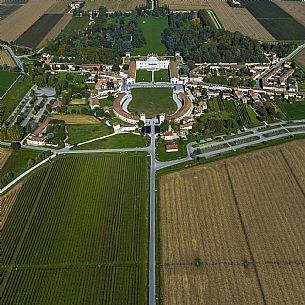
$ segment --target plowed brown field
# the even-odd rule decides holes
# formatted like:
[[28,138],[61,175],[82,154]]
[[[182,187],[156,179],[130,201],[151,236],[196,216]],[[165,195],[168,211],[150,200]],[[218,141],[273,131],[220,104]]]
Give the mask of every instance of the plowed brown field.
[[305,171],[305,141],[300,141],[214,163],[161,176],[159,200],[160,206],[160,254],[161,294],[162,304],[171,305],[177,304],[242,305],[246,304],[291,305],[305,304]]

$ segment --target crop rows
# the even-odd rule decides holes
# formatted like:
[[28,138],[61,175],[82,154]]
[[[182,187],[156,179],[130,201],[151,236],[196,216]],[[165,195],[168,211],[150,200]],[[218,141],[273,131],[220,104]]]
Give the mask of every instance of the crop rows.
[[243,125],[247,125],[251,124],[251,119],[248,112],[247,111],[246,106],[244,104],[235,102],[235,106],[239,117],[240,124]]
[[160,182],[160,249],[161,255],[160,268],[163,304],[222,304],[224,299],[226,304],[257,304],[280,305],[305,303],[305,284],[304,280],[305,270],[305,210],[304,202],[305,194],[305,168],[303,160],[305,149],[305,141],[302,141],[220,162],[211,165],[194,168],[162,176]]
[[[12,253],[16,247],[12,245],[6,256],[5,268],[10,269],[10,275],[7,282],[4,297],[11,304],[105,304],[143,304],[146,293],[147,209],[148,191],[147,162],[146,157],[136,156],[123,157],[119,156],[91,156],[59,159],[52,165],[36,200],[37,205],[33,215],[33,220],[27,228],[26,234],[15,260],[11,261]],[[22,193],[24,199],[26,190]],[[27,182],[25,188],[29,187]],[[67,290],[67,294],[62,293]]]
[[141,290],[141,271],[138,267],[118,266],[101,266],[103,267],[72,269],[47,269],[19,270],[13,272],[8,285],[20,293],[12,294],[7,290],[3,296],[3,304],[45,304],[56,305],[77,304],[81,305],[86,304],[114,304],[119,305],[132,304],[144,304],[139,302],[140,298],[139,288]]

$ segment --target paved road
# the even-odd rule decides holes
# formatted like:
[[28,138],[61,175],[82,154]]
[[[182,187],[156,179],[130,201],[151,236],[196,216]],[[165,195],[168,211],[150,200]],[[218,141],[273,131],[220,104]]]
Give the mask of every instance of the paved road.
[[270,72],[274,69],[281,66],[285,62],[290,60],[305,48],[305,43],[299,46],[292,52],[289,55],[282,59],[277,63],[275,65],[271,67],[262,74],[260,75],[259,79],[261,79]]
[[23,72],[23,64],[21,60],[20,61],[19,57],[17,57],[13,51],[10,46],[2,44],[0,44],[0,46],[7,50],[13,58],[19,69]]
[[156,265],[155,261],[156,245],[156,235],[155,237],[156,229],[155,227],[156,223],[156,214],[155,216],[156,208],[156,204],[155,197],[156,191],[155,187],[156,175],[156,167],[155,165],[156,161],[155,154],[155,127],[153,124],[151,127],[151,143],[149,149],[151,159],[150,174],[150,236],[149,241],[150,239],[149,246],[149,305],[156,305]]
[[[153,124],[151,127],[151,141],[150,146],[142,148],[110,149],[78,150],[72,150],[68,147],[58,151],[52,150],[53,154],[49,159],[54,159],[57,155],[66,154],[76,154],[99,153],[116,153],[137,152],[141,151],[149,154],[151,158],[150,171],[150,218],[149,267],[149,305],[156,305],[156,263],[155,259],[156,255],[156,213],[155,215],[156,207],[156,171],[164,168],[182,163],[193,159],[192,154],[196,148],[192,146],[199,143],[196,142],[188,143],[187,148],[188,154],[186,158],[167,162],[161,162],[156,160],[155,147],[155,128]],[[305,128],[305,119],[293,121],[295,125],[285,126],[283,122],[279,122],[268,125],[276,128],[269,130],[258,130],[262,127],[257,127],[245,130],[253,132],[248,135],[239,134],[236,138],[225,140],[215,143],[207,143],[210,139],[201,140],[200,143],[205,144],[205,147],[215,147],[214,151],[201,154],[200,157],[212,157],[219,154],[234,150],[285,137],[291,135],[305,134],[305,130],[289,132],[287,128],[291,129],[296,128]],[[0,191],[0,194],[7,190],[24,177],[37,168],[48,161],[48,159],[46,159],[29,170],[20,176]],[[260,138],[250,142],[238,144],[238,141],[253,137],[255,136]],[[237,145],[217,149],[217,145],[221,145],[225,143],[229,144],[233,142],[237,143]],[[24,148],[27,148],[39,150],[49,150],[45,148],[23,145]],[[268,137],[264,135],[283,130],[285,133]],[[9,146],[10,143],[0,142],[0,144]],[[225,135],[221,136],[218,136],[224,139]]]

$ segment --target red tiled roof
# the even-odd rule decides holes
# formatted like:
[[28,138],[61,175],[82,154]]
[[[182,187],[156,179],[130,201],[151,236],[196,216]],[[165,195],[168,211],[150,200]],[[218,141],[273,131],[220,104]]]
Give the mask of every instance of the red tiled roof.
[[166,118],[168,120],[173,120],[178,119],[183,116],[189,111],[192,106],[192,102],[188,95],[186,93],[182,92],[178,94],[181,96],[184,102],[182,107],[175,115],[171,115]]
[[122,99],[126,96],[126,93],[119,93],[113,103],[113,107],[116,112],[120,115],[126,118],[139,121],[140,120],[140,116],[131,114],[127,112],[122,109],[121,104]]

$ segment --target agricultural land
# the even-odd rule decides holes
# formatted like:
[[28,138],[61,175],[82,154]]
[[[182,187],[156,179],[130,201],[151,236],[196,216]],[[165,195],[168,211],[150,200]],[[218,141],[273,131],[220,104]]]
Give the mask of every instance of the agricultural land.
[[168,6],[171,10],[182,10],[180,11],[187,10],[193,10],[206,9],[210,8],[210,6],[208,2],[208,0],[190,0],[186,2],[187,1],[179,0],[160,0],[159,3],[160,6],[164,6],[164,5]]
[[238,157],[161,176],[159,182],[160,191],[159,196],[160,257],[161,293],[161,304],[221,304],[225,299],[227,304],[268,304],[272,305],[301,304],[305,303],[304,292],[304,279],[305,270],[303,262],[305,257],[304,227],[305,167],[302,161],[305,151],[305,141],[287,144],[279,147],[248,154]]
[[287,13],[274,3],[270,1],[259,1],[245,0],[241,2],[247,9],[271,34],[274,37],[278,40],[305,40],[305,27],[296,21],[292,16]]
[[[44,40],[45,38],[48,39],[48,35],[52,30],[51,37],[52,37],[54,33],[53,30],[55,29],[58,34],[58,28],[55,28],[60,21],[64,16],[63,14],[44,14],[26,31],[16,40],[16,43],[23,46],[26,46],[30,48],[35,48],[41,44]],[[67,19],[64,19],[65,23],[66,23]],[[58,27],[61,28],[62,24]]]
[[273,2],[285,11],[290,15],[297,21],[304,26],[305,26],[305,3],[301,1],[293,1],[277,0],[273,0]]
[[55,0],[43,0],[45,1],[37,0],[29,0],[27,3],[3,20],[0,20],[0,39],[8,42],[15,41],[19,37],[29,28],[57,1]]
[[110,11],[129,11],[133,10],[137,7],[144,6],[146,5],[146,0],[115,0],[117,1],[109,0],[93,0],[89,1],[86,1],[86,3],[84,9],[87,10],[96,10],[101,6],[105,6]]
[[233,32],[237,31],[243,34],[243,35],[251,37],[251,38],[263,41],[274,41],[275,39],[255,18],[246,8],[235,8],[230,6],[226,1],[212,0],[208,0],[211,10],[213,10],[223,26],[227,30]]
[[148,182],[147,159],[145,155],[106,156],[92,156],[62,158],[42,169],[32,176],[24,183],[16,196],[9,196],[14,203],[1,233],[3,243],[1,268],[2,274],[0,290],[3,304],[63,304],[95,304],[140,305],[145,304],[147,295],[147,240]]
[[2,70],[0,70],[0,95],[1,97],[14,82],[17,78],[19,74],[15,72],[6,71]]
[[66,14],[64,15],[63,15],[40,42],[38,46],[39,47],[41,47],[47,44],[47,42],[56,38],[65,28],[70,22],[72,19],[72,14]]
[[0,66],[5,65],[9,66],[10,67],[16,67],[16,63],[15,62],[8,51],[6,50],[1,50],[0,48]]

